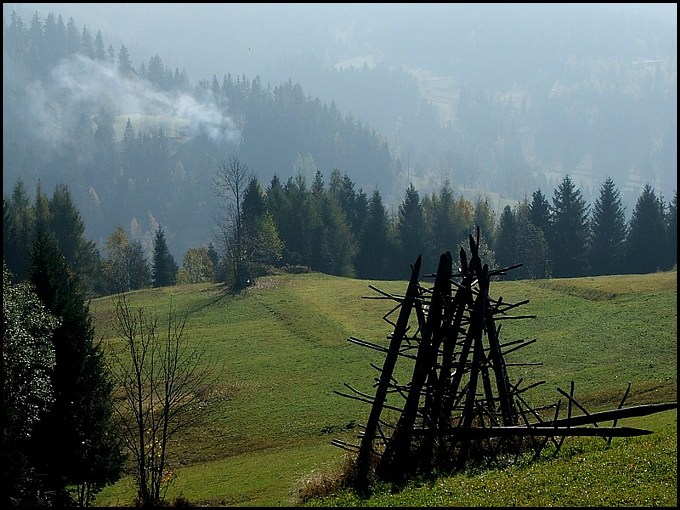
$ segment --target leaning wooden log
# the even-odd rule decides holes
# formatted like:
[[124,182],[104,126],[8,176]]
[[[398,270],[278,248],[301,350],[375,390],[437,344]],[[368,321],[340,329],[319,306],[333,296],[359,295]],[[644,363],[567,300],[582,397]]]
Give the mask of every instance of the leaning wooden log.
[[411,270],[411,276],[397,322],[394,334],[388,350],[373,404],[366,426],[366,434],[363,438],[357,461],[357,490],[364,494],[368,488],[368,480],[369,458],[375,433],[385,401],[392,376],[399,354],[402,338],[406,334],[408,322],[414,302],[418,296],[418,283],[421,265],[421,256],[419,255]]
[[548,426],[575,426],[587,424],[593,424],[597,422],[644,416],[673,409],[677,409],[677,402],[664,402],[666,403],[646,404],[617,409],[591,413],[587,415],[575,416],[568,418],[560,419],[543,423]]
[[[590,436],[613,437],[630,437],[650,434],[654,431],[628,427],[566,427],[536,426],[508,426],[506,427],[459,427],[451,430],[450,435],[463,439],[482,439],[496,437],[527,436]],[[425,429],[417,429],[413,431],[413,435],[423,435],[430,432]]]

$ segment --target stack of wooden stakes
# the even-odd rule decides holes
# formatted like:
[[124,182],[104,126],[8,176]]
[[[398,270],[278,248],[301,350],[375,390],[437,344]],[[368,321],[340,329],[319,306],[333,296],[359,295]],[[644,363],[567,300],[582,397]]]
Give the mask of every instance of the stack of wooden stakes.
[[[488,463],[501,454],[513,453],[521,455],[531,448],[537,458],[550,440],[558,453],[565,436],[602,436],[608,441],[615,437],[649,434],[648,430],[616,426],[618,419],[650,414],[678,407],[676,402],[628,407],[622,407],[630,389],[629,385],[617,409],[590,414],[575,400],[573,381],[569,393],[557,388],[568,400],[566,417],[559,418],[561,402],[533,409],[521,395],[545,380],[519,388],[523,380],[513,384],[508,376],[505,355],[535,341],[512,341],[501,345],[499,321],[532,318],[532,315],[510,315],[506,313],[529,301],[512,304],[493,299],[489,293],[490,280],[522,264],[492,271],[479,258],[479,228],[476,238],[469,236],[471,258],[461,247],[459,272],[454,279],[451,252],[441,254],[433,288],[420,285],[421,256],[414,263],[405,296],[388,294],[372,286],[381,295],[376,299],[392,299],[398,304],[382,318],[393,327],[387,347],[352,337],[348,341],[386,353],[382,368],[372,365],[378,372],[375,395],[371,396],[345,384],[352,393],[335,393],[371,404],[371,410],[357,445],[334,439],[332,444],[356,453],[355,489],[366,493],[372,478],[403,484],[411,475],[460,469],[473,457],[483,456]],[[406,360],[413,365],[411,382],[403,386],[394,378],[398,360]],[[599,426],[598,422],[614,420],[613,426]],[[572,416],[574,406],[585,414]],[[540,365],[540,363],[514,363],[511,365]],[[383,414],[391,414],[395,419],[386,419]],[[396,323],[390,317],[398,311]]]

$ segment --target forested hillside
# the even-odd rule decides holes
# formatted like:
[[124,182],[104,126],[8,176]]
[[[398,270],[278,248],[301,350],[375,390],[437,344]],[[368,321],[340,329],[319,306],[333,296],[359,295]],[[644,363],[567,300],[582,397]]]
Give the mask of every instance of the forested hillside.
[[216,200],[211,186],[220,161],[235,155],[252,167],[263,183],[278,175],[283,181],[300,173],[309,183],[318,169],[329,175],[333,169],[352,169],[356,184],[367,189],[390,187],[394,181],[394,164],[386,143],[372,128],[338,111],[332,103],[326,104],[307,96],[300,85],[290,82],[274,85],[264,84],[257,78],[224,76],[192,85],[185,73],[165,67],[159,54],[136,65],[130,61],[125,45],[115,49],[103,40],[101,33],[62,19],[57,12],[43,18],[36,14],[29,23],[14,15],[4,23],[3,34],[3,187],[8,191],[20,177],[31,190],[39,178],[45,190],[52,190],[57,183],[67,183],[86,220],[87,235],[101,243],[117,224],[137,228],[149,235],[160,224],[167,226],[168,238],[179,258],[188,247],[209,243]]

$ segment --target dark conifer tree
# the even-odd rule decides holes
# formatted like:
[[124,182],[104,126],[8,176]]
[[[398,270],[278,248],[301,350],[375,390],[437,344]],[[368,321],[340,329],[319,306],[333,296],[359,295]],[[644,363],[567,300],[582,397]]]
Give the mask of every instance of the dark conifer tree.
[[397,234],[400,245],[400,263],[403,268],[409,268],[420,255],[424,255],[426,247],[425,223],[423,217],[422,207],[420,201],[419,194],[411,182],[405,193],[404,198],[399,207],[397,225]]
[[66,259],[69,266],[77,272],[79,255],[84,232],[84,223],[78,211],[72,201],[68,186],[62,183],[57,185],[49,202],[49,210],[51,214],[50,221],[50,229],[55,235],[59,249]]
[[80,214],[72,200],[69,188],[64,184],[58,184],[48,204],[50,213],[50,230],[54,235],[60,250],[65,257],[69,267],[77,273],[83,292],[87,295],[95,295],[102,292],[101,271],[101,263],[99,251],[93,241],[86,240],[84,236],[85,226]]
[[511,276],[518,279],[533,278],[545,278],[549,276],[549,269],[547,264],[549,247],[543,231],[539,228],[530,220],[529,205],[527,202],[521,202],[517,206],[514,212],[516,229],[515,252],[515,259],[513,264],[522,264],[522,266],[511,271]]
[[624,246],[626,235],[626,224],[624,210],[617,190],[612,179],[608,177],[600,188],[600,197],[595,201],[592,219],[592,229],[591,246],[589,254],[591,273],[595,275],[616,274],[622,271],[624,259]]
[[654,272],[661,268],[664,253],[667,245],[666,236],[666,230],[664,222],[664,204],[662,199],[657,196],[653,188],[647,183],[639,196],[630,221],[629,230],[626,242],[626,273],[649,273]]
[[259,182],[256,177],[252,177],[245,190],[243,198],[243,222],[246,229],[255,227],[258,223],[262,221],[267,211],[266,197]]
[[28,272],[29,253],[33,238],[35,215],[23,181],[19,179],[14,185],[11,196],[7,201],[3,200],[3,255],[10,270],[12,279],[16,282],[26,279]]
[[149,287],[152,282],[152,275],[147,258],[145,255],[144,250],[139,240],[133,240],[127,246],[125,252],[125,261],[127,265],[127,272],[129,280],[129,290],[136,290]]
[[354,258],[356,251],[356,242],[349,223],[337,198],[332,192],[326,191],[318,194],[312,193],[316,200],[320,218],[320,235],[317,240],[319,257],[318,261],[320,270],[324,273],[345,276],[354,276]]
[[284,262],[296,265],[300,264],[310,266],[313,258],[312,253],[312,234],[314,224],[318,224],[318,217],[313,214],[310,205],[310,194],[304,177],[299,173],[295,178],[290,177],[283,188],[284,208],[279,229],[281,238],[285,245]]
[[[82,506],[91,504],[92,498],[103,486],[115,482],[120,476],[123,460],[112,417],[112,397],[113,385],[106,370],[102,351],[94,339],[94,329],[87,304],[81,292],[76,274],[70,269],[51,234],[44,229],[39,221],[31,253],[29,275],[37,295],[51,313],[62,322],[53,335],[56,363],[52,379],[55,399],[54,405],[44,415],[36,427],[33,454],[34,462],[45,475],[44,481],[53,505],[63,506],[76,500]],[[77,489],[75,496],[70,490],[74,485]]]
[[155,234],[153,249],[152,274],[153,287],[160,287],[172,285],[176,284],[176,279],[178,267],[173,257],[168,248],[163,229],[159,226]]
[[495,213],[488,199],[479,197],[475,200],[474,209],[474,217],[473,222],[475,226],[480,228],[480,232],[481,238],[489,247],[493,248],[495,241],[494,237],[495,227]]
[[393,248],[390,243],[389,217],[383,203],[379,191],[375,189],[368,204],[368,212],[360,234],[355,262],[357,273],[360,278],[387,279],[391,273],[390,265]]
[[328,192],[334,196],[338,202],[348,222],[354,236],[358,238],[367,213],[368,198],[362,189],[354,191],[354,183],[347,174],[342,175],[338,169],[334,169],[331,174],[328,188]]
[[553,272],[554,277],[565,277],[582,276],[586,273],[587,247],[589,235],[588,207],[580,192],[576,187],[568,174],[555,190],[551,210],[551,235],[549,239]]
[[[499,223],[496,234],[495,251],[496,260],[499,267],[507,267],[513,264],[520,263],[517,259],[517,249],[516,245],[517,239],[517,227],[515,219],[515,214],[510,205],[505,205],[499,220]],[[508,276],[513,276],[517,273],[512,273]]]
[[550,235],[550,206],[548,201],[540,189],[539,189],[532,193],[532,200],[529,206],[529,219],[535,226],[542,230],[546,238],[549,239]]
[[429,259],[424,254],[424,259],[429,261],[432,264],[437,263],[442,253],[449,251],[452,253],[459,253],[456,246],[457,240],[457,231],[459,227],[456,223],[455,201],[452,188],[448,179],[442,184],[438,194],[433,193],[428,202],[428,224],[430,225],[429,254]]

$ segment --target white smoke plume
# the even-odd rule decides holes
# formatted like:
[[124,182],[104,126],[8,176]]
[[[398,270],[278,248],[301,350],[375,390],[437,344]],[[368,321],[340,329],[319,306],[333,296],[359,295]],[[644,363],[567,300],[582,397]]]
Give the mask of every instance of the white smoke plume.
[[93,60],[80,56],[74,56],[63,61],[52,70],[48,79],[32,82],[27,88],[31,114],[42,138],[56,146],[67,140],[70,135],[68,131],[78,120],[74,117],[84,111],[94,116],[102,105],[124,123],[130,118],[135,129],[139,132],[162,127],[169,136],[176,136],[179,130],[191,136],[204,132],[217,144],[239,144],[240,133],[233,120],[210,101],[200,103],[190,95],[183,93],[169,93],[156,90],[149,82],[139,77],[125,78],[120,75],[115,64]]

